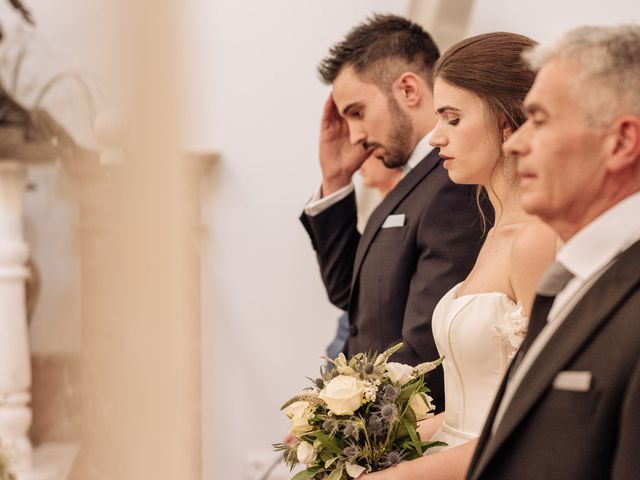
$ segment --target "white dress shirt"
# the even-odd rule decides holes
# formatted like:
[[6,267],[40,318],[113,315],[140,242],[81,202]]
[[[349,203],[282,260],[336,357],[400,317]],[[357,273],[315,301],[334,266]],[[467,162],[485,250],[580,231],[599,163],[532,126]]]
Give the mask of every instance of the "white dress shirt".
[[[321,187],[316,191],[307,204],[304,209],[305,214],[309,216],[313,216],[317,215],[345,198],[354,191],[354,186],[352,182],[346,186],[324,197],[321,196]],[[403,178],[412,169],[413,169],[435,148],[428,144],[431,137],[431,131],[417,143],[417,144],[403,169]]]
[[493,425],[493,432],[495,432],[509,404],[525,375],[542,350],[572,309],[590,288],[615,260],[618,255],[640,239],[640,193],[635,193],[620,202],[602,214],[572,237],[557,254],[557,260],[574,275],[564,288],[556,297],[548,316],[547,323],[523,357],[508,383]]

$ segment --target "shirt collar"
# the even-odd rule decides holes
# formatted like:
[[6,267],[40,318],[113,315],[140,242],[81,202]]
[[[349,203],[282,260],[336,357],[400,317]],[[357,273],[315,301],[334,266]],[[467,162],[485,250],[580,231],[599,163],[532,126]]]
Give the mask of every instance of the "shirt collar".
[[406,164],[405,170],[410,170],[416,167],[434,148],[428,143],[431,137],[432,131],[430,131],[417,143]]
[[562,247],[557,256],[558,261],[584,282],[607,265],[619,254],[640,238],[640,192],[632,195],[621,201],[598,217],[577,233]]

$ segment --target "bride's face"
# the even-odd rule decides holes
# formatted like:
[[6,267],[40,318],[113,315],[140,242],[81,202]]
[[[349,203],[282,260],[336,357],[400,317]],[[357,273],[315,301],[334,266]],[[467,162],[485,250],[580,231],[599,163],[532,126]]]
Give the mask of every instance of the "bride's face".
[[440,156],[445,160],[443,165],[448,171],[450,177],[455,183],[489,185],[501,156],[501,136],[496,119],[479,97],[468,91],[450,84],[438,77],[434,85],[434,103],[438,120],[430,141],[431,146],[440,147]]

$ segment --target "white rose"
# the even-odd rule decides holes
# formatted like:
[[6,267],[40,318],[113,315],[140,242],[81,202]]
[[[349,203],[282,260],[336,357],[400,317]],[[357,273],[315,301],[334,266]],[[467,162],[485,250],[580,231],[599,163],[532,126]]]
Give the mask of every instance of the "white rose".
[[326,403],[329,410],[336,415],[352,415],[362,404],[364,389],[363,383],[359,380],[353,377],[343,375],[339,375],[326,384],[324,389],[320,392],[319,397]]
[[317,457],[317,453],[312,444],[307,442],[303,441],[299,443],[296,453],[298,461],[305,464],[310,464],[315,461]]
[[355,479],[361,475],[367,469],[357,464],[346,462],[345,464],[345,468],[347,473],[350,477]]
[[414,367],[408,365],[395,362],[388,362],[387,365],[387,373],[392,383],[397,384],[395,385],[403,386],[414,378]]
[[308,423],[311,416],[311,407],[308,401],[296,401],[287,407],[284,412],[291,422],[291,431],[295,436],[312,430],[312,426]]
[[415,415],[417,421],[432,417],[434,413],[431,413],[435,408],[431,402],[432,398],[426,394],[417,393],[411,397],[409,404]]

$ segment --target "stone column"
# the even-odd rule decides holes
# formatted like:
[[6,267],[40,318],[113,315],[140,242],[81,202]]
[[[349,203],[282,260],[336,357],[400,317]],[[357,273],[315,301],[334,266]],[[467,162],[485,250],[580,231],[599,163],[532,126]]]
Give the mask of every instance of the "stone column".
[[25,266],[29,253],[28,247],[23,237],[23,199],[26,186],[26,168],[17,161],[0,161],[0,439],[9,453],[12,465],[15,470],[23,470],[31,465],[31,445],[27,435],[31,423],[30,394],[31,378],[29,345],[25,306],[25,280],[28,274]]
[[7,451],[12,471],[16,473],[20,480],[27,480],[51,478],[51,474],[44,471],[36,472],[32,467],[32,448],[28,435],[32,419],[30,404],[31,371],[29,341],[27,325],[25,295],[25,280],[28,274],[25,264],[29,255],[29,249],[23,234],[23,208],[24,196],[27,180],[27,170],[24,164],[14,160],[2,159],[0,163],[0,440]]

